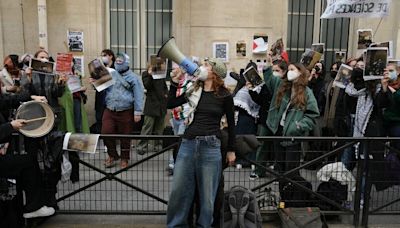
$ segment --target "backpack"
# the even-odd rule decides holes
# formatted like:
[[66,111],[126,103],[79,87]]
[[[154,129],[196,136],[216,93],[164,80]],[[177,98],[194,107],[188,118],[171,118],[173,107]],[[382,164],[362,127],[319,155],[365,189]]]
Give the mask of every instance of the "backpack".
[[[331,179],[327,182],[323,182],[319,185],[316,192],[330,199],[339,204],[341,204],[345,201],[347,200],[348,192],[347,185],[343,185],[339,182],[333,179]],[[321,210],[326,211],[334,211],[339,210],[338,208],[328,203],[318,199],[318,206]]]
[[[311,198],[312,200],[311,194],[298,187],[290,182],[285,180],[281,180],[279,183],[280,201],[285,203],[285,208],[292,207],[306,207],[313,206]],[[302,177],[298,175],[291,177],[292,180],[302,185],[311,190],[312,190],[312,186],[311,183],[306,180]]]
[[225,192],[223,206],[221,216],[221,228],[262,228],[262,219],[257,200],[256,196],[253,192],[246,188],[241,186],[234,186],[227,192]]

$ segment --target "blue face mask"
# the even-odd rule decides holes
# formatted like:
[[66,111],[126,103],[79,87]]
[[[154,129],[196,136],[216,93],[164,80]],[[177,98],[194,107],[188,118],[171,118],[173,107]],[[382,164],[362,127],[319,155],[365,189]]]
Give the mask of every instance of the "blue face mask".
[[396,71],[390,71],[389,73],[390,81],[394,81],[397,80],[398,76]]

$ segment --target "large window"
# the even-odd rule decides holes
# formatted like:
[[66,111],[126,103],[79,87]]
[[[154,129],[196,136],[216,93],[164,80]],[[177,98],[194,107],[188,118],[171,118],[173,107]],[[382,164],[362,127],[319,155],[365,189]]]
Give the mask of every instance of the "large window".
[[350,19],[346,18],[328,19],[320,19],[321,16],[326,6],[326,0],[289,0],[288,15],[288,30],[287,49],[289,56],[291,62],[299,62],[302,54],[307,48],[311,48],[312,43],[325,43],[324,61],[327,68],[335,61],[335,52],[348,52],[349,29]]
[[172,26],[172,0],[109,0],[110,22],[110,47],[115,53],[120,52],[126,52],[131,58],[131,68],[138,73],[145,68],[150,55],[156,54],[161,45],[171,36]]

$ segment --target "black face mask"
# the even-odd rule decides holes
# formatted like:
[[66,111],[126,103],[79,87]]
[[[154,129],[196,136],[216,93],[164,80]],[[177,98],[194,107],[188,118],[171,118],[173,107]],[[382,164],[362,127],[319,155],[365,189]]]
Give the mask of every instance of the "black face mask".
[[335,78],[338,72],[336,71],[331,71],[330,74],[331,77],[334,78]]

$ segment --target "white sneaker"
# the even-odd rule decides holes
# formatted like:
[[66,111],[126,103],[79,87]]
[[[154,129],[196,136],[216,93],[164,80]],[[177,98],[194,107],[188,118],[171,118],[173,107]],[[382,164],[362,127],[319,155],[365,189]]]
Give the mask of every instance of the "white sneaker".
[[39,209],[35,211],[29,213],[25,213],[24,212],[23,217],[27,219],[31,218],[40,217],[44,217],[53,215],[55,213],[55,209],[51,207],[44,206]]

